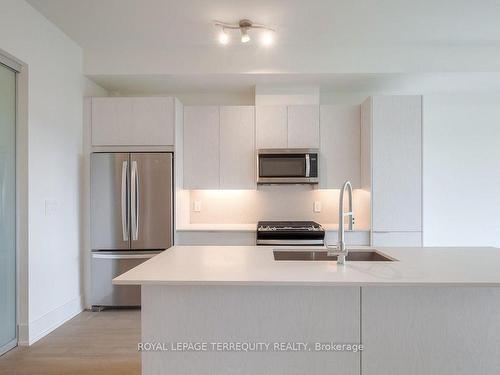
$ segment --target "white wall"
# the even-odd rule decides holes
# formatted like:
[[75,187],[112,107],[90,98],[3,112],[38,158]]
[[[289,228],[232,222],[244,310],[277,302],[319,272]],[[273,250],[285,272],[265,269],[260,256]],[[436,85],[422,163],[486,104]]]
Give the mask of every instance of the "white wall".
[[423,101],[424,141],[424,246],[449,246],[453,245],[472,246],[500,246],[500,94],[471,94],[445,94],[425,95]]
[[[19,198],[28,198],[28,206],[21,219],[28,222],[21,225],[26,231],[28,238],[21,241],[20,256],[28,275],[21,272],[20,288],[26,287],[24,279],[29,276],[27,300],[21,296],[20,317],[20,344],[33,342],[63,322],[81,311],[81,237],[80,232],[81,214],[82,158],[82,98],[85,90],[90,94],[96,92],[96,86],[84,81],[82,74],[82,49],[24,1],[14,0],[0,0],[0,48],[25,64],[19,89],[28,93],[25,109],[28,113],[20,113],[19,130],[22,153],[21,159],[27,159],[26,179],[18,188],[22,191],[30,179],[26,195]],[[54,210],[46,214],[45,208],[46,200],[52,201]],[[22,295],[26,294],[26,290],[19,290]],[[26,142],[27,150],[22,145]]]

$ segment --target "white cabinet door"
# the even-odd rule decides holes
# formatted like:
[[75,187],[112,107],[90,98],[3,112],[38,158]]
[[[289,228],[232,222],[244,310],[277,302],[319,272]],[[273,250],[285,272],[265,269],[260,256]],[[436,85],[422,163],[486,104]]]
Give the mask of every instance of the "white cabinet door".
[[130,131],[133,127],[132,112],[132,98],[116,98],[103,97],[99,98],[92,98],[91,105],[91,133],[92,145],[96,146],[115,145],[128,145],[131,141]]
[[219,106],[184,106],[184,189],[218,189],[220,185],[219,176]]
[[254,110],[254,106],[224,106],[220,108],[220,188],[225,189],[254,189],[256,184],[255,175],[255,141]]
[[371,243],[372,246],[391,247],[397,246],[400,247],[422,247],[422,232],[372,232],[372,236]]
[[422,230],[421,222],[422,188],[422,133],[421,96],[378,96],[373,98],[372,147],[373,166],[372,189],[373,197],[372,208],[372,231],[403,232],[418,232]]
[[132,98],[133,127],[131,131],[133,144],[140,145],[174,145],[174,99],[161,97],[146,97],[142,98]]
[[256,128],[257,148],[287,148],[287,107],[283,105],[279,106],[256,106]]
[[175,115],[174,98],[168,97],[103,97],[101,98],[92,98],[92,146],[125,146],[129,145],[153,146],[174,145],[174,121]]
[[360,184],[361,188],[367,191],[371,191],[372,181],[372,134],[372,98],[370,97],[361,104],[360,117],[360,148],[361,146],[360,155]]
[[350,180],[354,188],[360,188],[360,106],[342,106],[324,105],[320,107],[320,125],[321,141],[320,178],[322,187],[339,189],[346,180]]
[[319,148],[319,106],[315,105],[296,105],[292,106],[288,106],[288,138],[287,147],[292,148]]
[[492,287],[453,287],[431,286],[391,287],[371,287],[362,287],[362,339],[364,348],[362,356],[362,375],[429,375],[433,374],[446,375],[498,374],[500,366],[500,343],[498,339],[500,335],[500,320],[497,315],[500,308],[500,289]]

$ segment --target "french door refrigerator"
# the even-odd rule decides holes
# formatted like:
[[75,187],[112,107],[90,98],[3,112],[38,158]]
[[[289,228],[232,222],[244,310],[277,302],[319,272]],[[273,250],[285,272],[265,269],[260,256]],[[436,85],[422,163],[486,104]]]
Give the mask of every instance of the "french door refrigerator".
[[140,306],[140,286],[117,286],[112,284],[112,279],[172,246],[173,222],[173,158],[171,153],[92,153],[91,158],[91,282],[91,304],[94,309],[103,306]]

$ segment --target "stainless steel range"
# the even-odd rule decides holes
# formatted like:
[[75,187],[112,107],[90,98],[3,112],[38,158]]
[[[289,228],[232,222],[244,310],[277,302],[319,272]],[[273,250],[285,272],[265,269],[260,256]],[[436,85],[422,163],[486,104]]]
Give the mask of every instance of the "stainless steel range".
[[324,245],[325,232],[321,225],[313,221],[259,221],[257,227],[257,245],[270,245],[301,246],[305,245],[322,246]]

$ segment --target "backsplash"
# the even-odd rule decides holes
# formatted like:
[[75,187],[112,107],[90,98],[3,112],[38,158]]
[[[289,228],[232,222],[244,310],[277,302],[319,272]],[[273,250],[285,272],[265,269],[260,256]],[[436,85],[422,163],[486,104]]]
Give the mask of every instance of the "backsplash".
[[[313,220],[325,224],[338,224],[338,205],[340,190],[336,189],[313,189],[305,185],[276,186],[264,185],[255,190],[190,190],[190,222],[194,224],[240,224],[255,223],[260,220]],[[353,192],[353,202],[355,217],[355,227],[359,229],[368,229],[370,225],[370,193],[356,188]],[[319,201],[321,205],[321,213],[313,212],[314,201]],[[201,212],[194,212],[195,201],[200,204]]]

